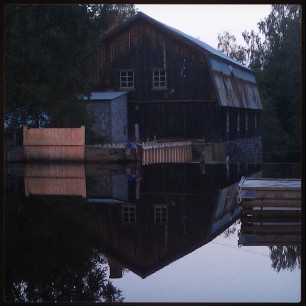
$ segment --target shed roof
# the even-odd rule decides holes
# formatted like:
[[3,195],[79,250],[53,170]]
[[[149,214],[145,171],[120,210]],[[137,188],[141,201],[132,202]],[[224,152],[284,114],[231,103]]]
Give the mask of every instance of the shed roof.
[[117,98],[123,95],[127,94],[127,92],[92,92],[89,97],[84,96],[83,99],[86,100],[90,101],[107,100],[112,100]]

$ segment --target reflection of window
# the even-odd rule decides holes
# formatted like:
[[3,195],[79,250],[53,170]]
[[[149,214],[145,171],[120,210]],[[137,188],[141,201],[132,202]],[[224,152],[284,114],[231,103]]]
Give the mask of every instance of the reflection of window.
[[123,70],[121,71],[120,72],[120,87],[123,88],[134,88],[134,71],[132,70]]
[[136,207],[131,205],[126,205],[122,207],[122,222],[125,223],[136,223]]
[[165,88],[166,86],[166,70],[164,69],[160,69],[162,70],[153,70],[153,88]]
[[154,210],[154,217],[155,223],[167,223],[168,215],[168,211],[167,206],[161,205],[155,205]]
[[230,121],[230,116],[229,112],[227,112],[226,117],[226,132],[229,133]]
[[240,130],[240,111],[238,111],[237,116],[237,132],[241,131]]
[[254,124],[254,129],[257,130],[257,114],[255,114],[255,118],[254,121],[255,119]]
[[248,128],[248,113],[246,113],[245,122],[245,129],[247,132]]

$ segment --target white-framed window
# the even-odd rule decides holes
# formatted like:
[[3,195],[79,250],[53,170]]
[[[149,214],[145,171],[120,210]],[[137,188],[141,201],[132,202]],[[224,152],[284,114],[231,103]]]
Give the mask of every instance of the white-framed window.
[[241,131],[240,130],[240,111],[238,111],[237,116],[237,132]]
[[122,206],[122,222],[126,224],[132,223],[136,223],[136,207],[133,205],[126,205]]
[[248,128],[248,113],[246,113],[245,122],[245,129],[247,132]]
[[130,89],[128,88],[134,88],[134,70],[121,70],[120,73],[120,88]]
[[154,208],[154,219],[155,223],[162,224],[166,224],[168,221],[168,207],[165,205],[155,205]]
[[153,72],[153,88],[156,89],[162,89],[167,87],[167,76],[166,69],[154,69]]
[[229,111],[227,111],[226,116],[226,133],[229,133],[230,125],[230,116]]

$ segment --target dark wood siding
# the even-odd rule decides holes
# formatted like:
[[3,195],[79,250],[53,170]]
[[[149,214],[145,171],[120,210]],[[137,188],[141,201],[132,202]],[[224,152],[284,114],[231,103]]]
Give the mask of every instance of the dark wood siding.
[[218,138],[218,124],[216,124],[216,117],[218,114],[218,110],[212,103],[192,102],[194,101],[182,102],[164,102],[154,102],[148,103],[134,102],[130,102],[128,106],[129,128],[129,139],[134,139],[134,126],[136,123],[139,125],[140,137],[141,140],[153,139],[155,137],[158,139],[205,139],[208,141],[216,141]]
[[[221,107],[219,113],[220,115],[218,124],[220,129],[219,132],[219,137],[220,141],[223,141],[239,139],[254,137],[261,135],[261,129],[260,116],[261,112],[259,110],[245,109],[239,108]],[[237,129],[238,121],[237,117],[239,112],[240,114],[239,130]],[[229,129],[227,132],[227,114],[229,114]],[[255,116],[257,116],[257,123],[255,129]],[[246,128],[246,120],[248,120],[247,129]],[[248,119],[246,119],[246,114],[247,114]]]
[[[120,84],[119,75],[121,69],[134,69],[135,74],[135,90],[130,92],[129,99],[133,101],[176,100],[216,100],[215,95],[210,78],[206,59],[204,54],[193,47],[187,44],[163,31],[151,26],[144,21],[138,21],[133,24],[124,31],[114,36],[109,40],[105,40],[98,56],[98,64],[102,90],[120,90]],[[152,90],[152,77],[153,69],[158,69],[161,68],[166,68],[167,74],[167,90]]]

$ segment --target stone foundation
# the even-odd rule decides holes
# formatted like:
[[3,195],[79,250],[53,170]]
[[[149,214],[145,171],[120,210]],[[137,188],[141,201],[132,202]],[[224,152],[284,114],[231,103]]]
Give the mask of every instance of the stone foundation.
[[255,138],[243,139],[238,139],[230,141],[218,143],[208,143],[204,146],[204,150],[202,151],[202,155],[200,159],[206,163],[222,163],[226,162],[228,156],[229,163],[233,162],[248,163],[262,163],[262,137],[253,137]]

